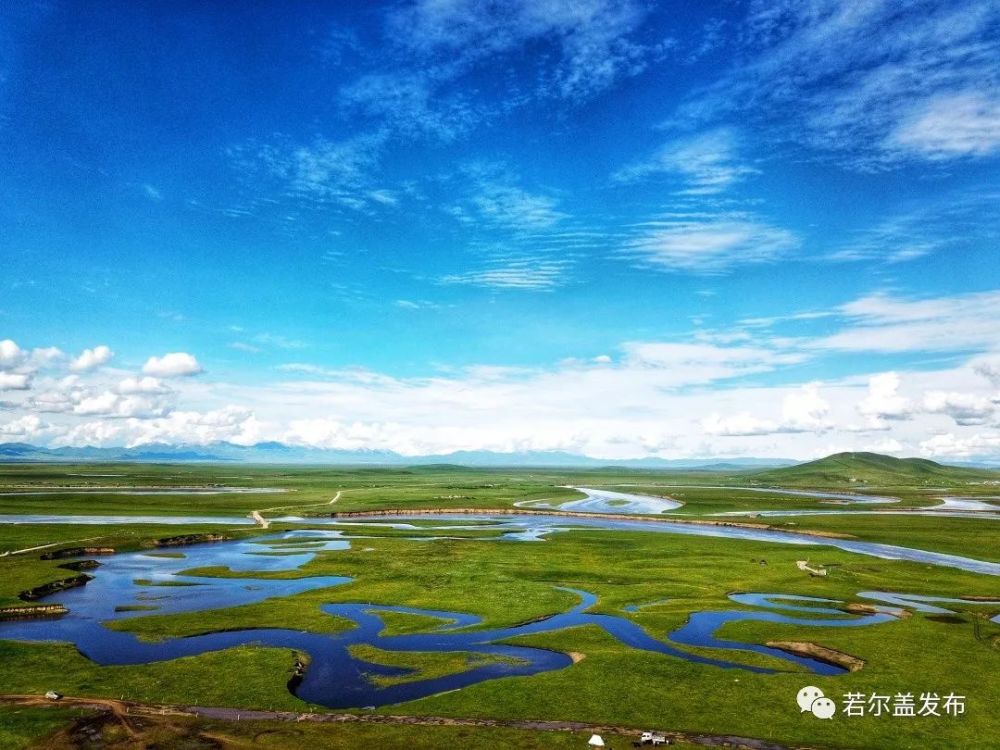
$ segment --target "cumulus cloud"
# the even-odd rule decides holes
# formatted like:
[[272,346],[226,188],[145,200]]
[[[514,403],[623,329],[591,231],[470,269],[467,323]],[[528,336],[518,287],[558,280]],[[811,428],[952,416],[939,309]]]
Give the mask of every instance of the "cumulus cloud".
[[159,378],[167,378],[192,376],[200,373],[204,370],[193,355],[185,352],[174,352],[165,354],[161,357],[152,356],[147,360],[142,369],[143,374]]
[[17,373],[0,371],[0,391],[9,390],[27,390],[30,386],[30,375],[23,373]]
[[21,364],[25,356],[25,352],[11,339],[0,340],[0,370],[12,369]]
[[[895,371],[794,385],[795,368],[819,356],[808,340],[772,337],[758,332],[748,344],[745,337],[626,342],[607,354],[561,359],[548,366],[516,367],[481,365],[443,370],[420,377],[400,377],[362,368],[333,368],[304,361],[279,367],[280,380],[257,385],[202,381],[174,390],[158,376],[97,369],[56,377],[50,373],[7,368],[3,373],[34,378],[32,391],[14,392],[1,407],[11,415],[0,435],[0,441],[36,441],[51,445],[143,445],[158,442],[202,445],[222,440],[246,444],[268,439],[317,448],[389,450],[407,456],[469,450],[520,451],[568,451],[611,460],[647,456],[678,457],[740,456],[809,457],[833,450],[862,450],[875,445],[891,447],[895,453],[936,451],[943,457],[1000,455],[986,436],[997,430],[997,392],[990,380],[995,355],[985,354],[944,370]],[[879,307],[879,318],[902,323],[925,319],[943,306],[928,300],[918,309],[909,304]],[[7,357],[27,369],[30,357]],[[153,358],[159,367],[176,361],[166,356]],[[790,385],[773,385],[773,371]],[[855,427],[858,412],[866,418],[863,426]],[[881,431],[877,443],[867,433],[873,430]],[[838,316],[824,317],[824,327]]]
[[30,356],[31,365],[43,368],[52,366],[62,361],[66,356],[61,350],[56,347],[41,347],[32,349]]
[[44,422],[36,415],[31,414],[23,416],[5,423],[0,423],[0,442],[11,442],[16,441],[20,442],[43,441],[48,438],[53,426]]
[[129,377],[121,380],[117,387],[118,393],[125,394],[160,394],[169,393],[170,389],[156,377],[147,376],[143,377]]
[[73,414],[84,416],[103,416],[111,418],[124,418],[133,417],[146,418],[163,416],[169,409],[166,403],[158,398],[140,395],[124,395],[110,391],[105,391],[99,394],[83,396],[73,407]]
[[730,437],[737,436],[758,436],[789,433],[822,433],[834,427],[827,417],[830,411],[830,404],[820,395],[818,383],[808,383],[785,396],[783,400],[780,420],[756,417],[746,412],[724,416],[714,413],[702,421],[701,425],[704,432],[709,435]]
[[995,386],[1000,387],[1000,355],[992,355],[975,358],[972,363],[975,372],[988,380]]
[[965,436],[960,436],[953,433],[947,433],[939,434],[921,442],[919,446],[922,454],[935,458],[963,458],[994,457],[1000,453],[1000,432],[991,431]]
[[75,372],[84,372],[96,369],[110,361],[114,357],[114,353],[107,345],[100,345],[90,349],[84,349],[80,355],[73,359],[70,365],[70,369]]
[[869,377],[867,397],[858,404],[858,412],[869,420],[869,425],[874,428],[884,428],[887,420],[906,420],[911,418],[914,412],[914,406],[909,399],[899,394],[901,382],[899,375],[895,372],[887,372]]
[[959,392],[933,391],[925,394],[923,406],[927,412],[949,415],[958,425],[981,425],[989,423],[997,410],[997,404],[993,399],[973,393]]
[[125,418],[110,421],[100,420],[84,422],[64,431],[53,441],[53,445],[84,445],[133,447],[157,443],[206,445],[217,442],[226,441],[246,445],[256,442],[260,439],[260,426],[251,410],[231,406],[204,412],[188,411],[176,411],[162,417],[148,418]]

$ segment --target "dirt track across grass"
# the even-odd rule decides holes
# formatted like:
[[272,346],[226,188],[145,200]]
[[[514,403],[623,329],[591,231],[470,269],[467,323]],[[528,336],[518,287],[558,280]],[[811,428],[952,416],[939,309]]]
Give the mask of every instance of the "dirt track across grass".
[[[187,717],[221,721],[282,721],[286,722],[386,724],[420,726],[453,726],[516,729],[544,732],[562,731],[637,737],[640,731],[634,728],[589,724],[581,722],[393,715],[373,713],[303,713],[284,711],[246,710],[231,708],[148,704],[110,699],[66,697],[54,701],[35,695],[0,695],[0,704],[30,707],[57,707],[83,709],[112,715],[131,731],[128,717]],[[723,747],[744,750],[809,750],[806,748],[781,745],[758,739],[735,736],[702,734],[672,731],[660,731],[664,736],[675,742],[683,742],[709,747]]]

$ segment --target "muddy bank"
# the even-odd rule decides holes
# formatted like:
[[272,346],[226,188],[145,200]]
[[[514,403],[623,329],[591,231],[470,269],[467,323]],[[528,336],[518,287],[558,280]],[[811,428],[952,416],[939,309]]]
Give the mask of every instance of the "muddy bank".
[[[787,528],[770,524],[701,519],[688,519],[643,515],[598,513],[552,510],[538,510],[518,508],[455,508],[409,509],[396,508],[375,510],[334,512],[328,516],[337,519],[357,519],[404,516],[474,515],[485,516],[531,516],[600,519],[619,521],[634,521],[737,528],[772,531],[789,532]],[[844,539],[854,539],[853,535],[827,531],[795,530],[796,534],[825,538]]]
[[[859,603],[849,603],[842,609],[850,614],[867,615],[874,615],[885,611],[874,605]],[[891,612],[900,619],[904,619],[912,616],[912,612],[905,609],[901,609],[897,612]]]
[[232,538],[224,534],[214,533],[202,533],[176,536],[158,539],[153,541],[154,547],[167,547],[182,546],[202,543],[228,541]]
[[0,621],[44,618],[49,617],[57,617],[65,614],[69,611],[64,605],[58,604],[46,604],[48,605],[26,606],[17,606],[0,608]]
[[860,671],[865,665],[865,661],[857,657],[826,647],[810,642],[782,641],[767,641],[765,645],[793,654],[810,658],[837,666],[852,672]]
[[40,560],[53,560],[92,555],[110,555],[116,553],[116,549],[111,547],[72,547],[53,551],[40,556]]
[[83,586],[93,579],[91,575],[81,574],[81,575],[52,582],[41,585],[20,593],[19,598],[25,601],[33,601],[58,592],[68,589]]
[[97,568],[101,565],[100,561],[89,559],[61,564],[57,567],[74,571],[92,570]]
[[310,661],[308,654],[293,651],[293,669],[292,674],[287,683],[287,688],[292,695],[297,695],[297,691],[303,680]]

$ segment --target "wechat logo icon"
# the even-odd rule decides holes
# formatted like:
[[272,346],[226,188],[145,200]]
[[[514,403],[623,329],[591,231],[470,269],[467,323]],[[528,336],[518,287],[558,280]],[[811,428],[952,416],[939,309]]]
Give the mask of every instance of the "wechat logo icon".
[[797,696],[797,701],[801,712],[810,712],[816,717],[820,719],[831,719],[836,712],[836,705],[832,699],[825,697],[823,691],[817,687],[813,686],[807,686],[798,691]]

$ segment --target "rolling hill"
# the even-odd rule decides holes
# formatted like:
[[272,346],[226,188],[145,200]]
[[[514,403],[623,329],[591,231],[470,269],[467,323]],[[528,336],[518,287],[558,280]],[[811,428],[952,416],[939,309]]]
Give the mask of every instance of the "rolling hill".
[[927,459],[915,458],[897,458],[876,453],[856,452],[845,452],[831,455],[821,459],[788,467],[768,470],[752,474],[754,481],[784,485],[841,486],[848,484],[893,485],[905,484],[912,485],[985,480],[1000,480],[1000,472],[985,469],[944,465]]

